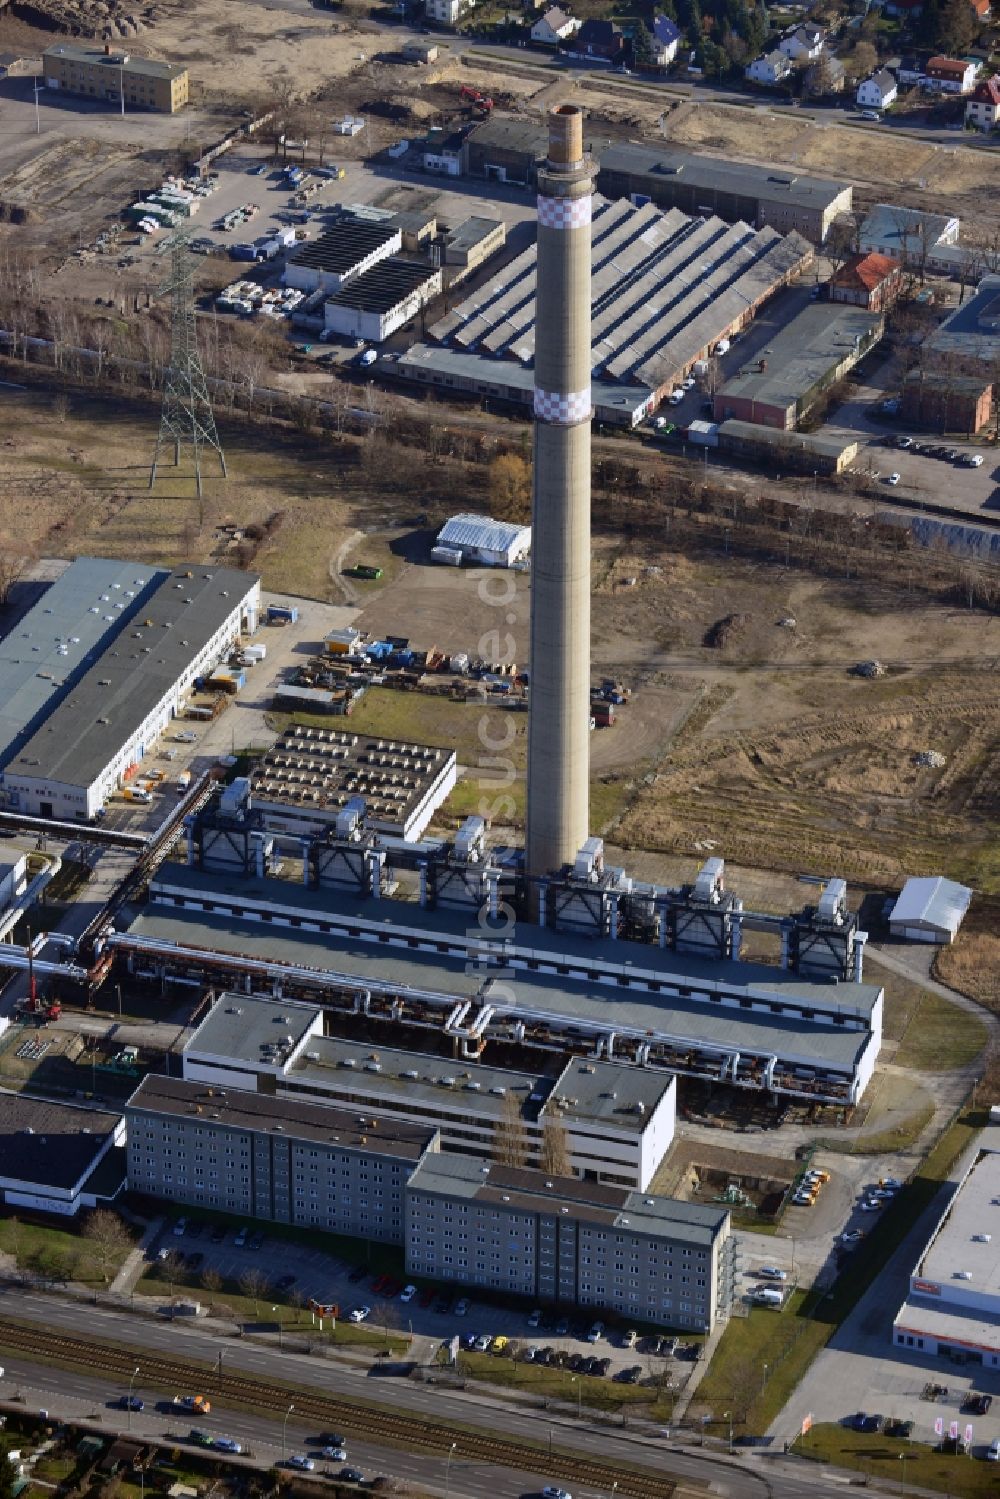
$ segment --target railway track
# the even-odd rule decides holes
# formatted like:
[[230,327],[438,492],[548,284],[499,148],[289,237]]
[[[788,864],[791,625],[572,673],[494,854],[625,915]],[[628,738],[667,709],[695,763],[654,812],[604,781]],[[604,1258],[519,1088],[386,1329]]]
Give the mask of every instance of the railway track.
[[[288,1383],[274,1384],[248,1376],[219,1372],[209,1365],[94,1340],[49,1333],[38,1327],[0,1318],[0,1347],[7,1353],[15,1353],[92,1372],[97,1368],[112,1382],[127,1384],[138,1363],[144,1388],[158,1387],[167,1392],[202,1390],[215,1401],[283,1416],[293,1393],[297,1418],[315,1423],[317,1431],[338,1428],[368,1440],[408,1450],[454,1456],[534,1473],[542,1469],[559,1483],[585,1485],[637,1499],[682,1499],[679,1483],[667,1474],[631,1465],[598,1461],[514,1437],[494,1436],[463,1425],[428,1419],[338,1395],[320,1395]],[[695,1497],[707,1491],[685,1480],[682,1495]]]

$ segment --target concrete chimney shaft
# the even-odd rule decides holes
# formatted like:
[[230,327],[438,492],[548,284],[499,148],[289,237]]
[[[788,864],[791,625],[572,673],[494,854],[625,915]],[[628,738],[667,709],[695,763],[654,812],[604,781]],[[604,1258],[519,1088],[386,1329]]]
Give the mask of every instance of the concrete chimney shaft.
[[536,319],[534,375],[534,457],[530,667],[531,673],[528,754],[526,861],[529,876],[545,875],[572,861],[589,832],[590,610],[591,236],[592,163],[583,150],[583,112],[575,106],[561,106],[550,113],[548,159],[539,171]]

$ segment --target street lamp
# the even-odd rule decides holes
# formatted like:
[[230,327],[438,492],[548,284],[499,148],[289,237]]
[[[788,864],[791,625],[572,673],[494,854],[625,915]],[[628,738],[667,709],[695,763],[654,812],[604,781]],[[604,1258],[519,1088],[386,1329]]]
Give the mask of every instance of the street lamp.
[[763,1365],[762,1385],[761,1389],[762,1393],[766,1387],[769,1367],[766,1361]]
[[140,1371],[139,1366],[136,1366],[130,1379],[129,1386],[127,1417],[127,1429],[131,1431],[132,1417],[132,1409],[134,1382]]
[[908,1452],[904,1451],[898,1454],[899,1459],[903,1465],[902,1469],[901,1492],[905,1491],[906,1479],[906,1463],[910,1455]]
[[450,1467],[453,1455],[457,1446],[457,1442],[453,1442],[451,1445],[447,1455],[446,1466],[446,1482],[445,1499],[450,1499]]
[[218,1355],[217,1372],[217,1379],[219,1388],[221,1389],[223,1372],[223,1360],[226,1350],[225,1348],[220,1348]]
[[282,1309],[278,1306],[272,1305],[271,1312],[277,1314],[277,1318],[279,1341],[279,1351],[283,1350],[283,1334]]
[[289,1417],[295,1408],[293,1403],[288,1406],[283,1420],[282,1429],[282,1448],[281,1459],[283,1464],[285,1460],[286,1450],[286,1439],[287,1425]]
[[578,1379],[576,1375],[571,1375],[570,1382],[577,1385],[578,1407],[578,1419],[582,1419],[582,1382]]
[[733,1452],[733,1418],[732,1411],[727,1411],[723,1413],[723,1419],[728,1419],[729,1425],[729,1452],[731,1456]]

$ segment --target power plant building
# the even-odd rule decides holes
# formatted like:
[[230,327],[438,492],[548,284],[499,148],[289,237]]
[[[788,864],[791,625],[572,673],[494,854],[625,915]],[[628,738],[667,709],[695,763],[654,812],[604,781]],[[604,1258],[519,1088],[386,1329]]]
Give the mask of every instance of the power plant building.
[[435,813],[456,786],[457,758],[455,751],[368,736],[337,729],[323,730],[291,723],[251,773],[249,789],[254,824],[264,832],[308,833],[350,829],[357,821],[357,807],[363,803],[369,826],[382,833],[407,839],[419,838]]
[[[710,357],[717,345],[745,326],[780,288],[797,278],[813,260],[813,248],[797,233],[784,236],[771,228],[753,229],[745,223],[727,224],[717,217],[693,218],[675,208],[665,213],[649,202],[636,206],[624,199],[613,202],[599,196],[593,199],[592,250],[592,374],[597,387],[635,389],[639,398],[626,401],[632,419],[623,423],[605,396],[598,418],[632,426],[665,397],[694,366]],[[430,337],[445,346],[438,354],[424,346],[403,360],[397,374],[427,383],[439,363],[443,377],[436,382],[449,389],[463,373],[462,355],[469,356],[470,383],[504,398],[503,384],[513,379],[512,366],[530,367],[535,359],[538,263],[537,246],[530,247],[431,326]]]
[[[883,993],[879,986],[845,978],[834,985],[820,967],[811,972],[709,956],[619,938],[610,942],[520,922],[514,940],[460,908],[425,910],[415,903],[360,896],[332,883],[310,888],[284,880],[231,877],[171,863],[151,881],[150,901],[126,932],[109,934],[101,946],[121,954],[134,972],[148,976],[199,973],[224,987],[290,985],[332,1011],[368,1006],[369,1012],[450,1037],[474,1059],[489,1040],[514,1041],[562,1054],[568,1051],[729,1083],[738,1088],[841,1103],[857,1103],[871,1078],[881,1042]],[[485,890],[491,889],[494,871],[481,870]],[[782,918],[783,943],[796,934]],[[671,921],[688,920],[683,905]],[[834,927],[837,942],[847,935]]]
[[581,1179],[646,1190],[674,1138],[675,1080],[670,1074],[591,1058],[571,1058],[553,1076],[323,1034],[324,1010],[283,1000],[229,993],[221,996],[184,1047],[183,1066],[185,1079],[276,1096],[439,1129],[441,1150],[491,1157],[514,1130],[529,1166],[541,1166],[550,1123],[563,1132],[569,1166]]

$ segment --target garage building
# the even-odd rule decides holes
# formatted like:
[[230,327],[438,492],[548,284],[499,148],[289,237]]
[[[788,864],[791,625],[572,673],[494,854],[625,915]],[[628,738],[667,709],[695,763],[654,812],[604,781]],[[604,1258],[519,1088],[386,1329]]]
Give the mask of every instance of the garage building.
[[260,578],[234,569],[199,565],[159,574],[159,586],[145,595],[141,609],[131,615],[129,625],[103,651],[5,768],[4,783],[9,806],[26,814],[72,821],[91,821],[128,771],[145,756],[179,710],[183,697],[196,679],[215,666],[243,632],[252,633],[258,623]]
[[958,931],[972,898],[972,889],[939,876],[908,879],[890,914],[889,923],[893,935],[904,940],[938,943],[951,943]]
[[469,513],[461,513],[449,519],[439,533],[436,545],[461,550],[463,561],[494,567],[510,567],[528,555],[531,548],[531,526],[499,521],[486,516]]

